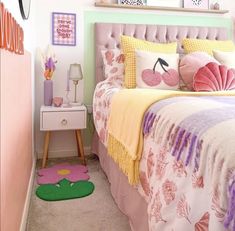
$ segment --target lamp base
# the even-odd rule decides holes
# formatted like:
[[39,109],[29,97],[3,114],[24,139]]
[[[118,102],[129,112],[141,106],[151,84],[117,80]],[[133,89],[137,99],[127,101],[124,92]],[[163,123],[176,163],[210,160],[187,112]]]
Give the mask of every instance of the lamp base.
[[62,107],[65,108],[71,108],[72,107],[71,103],[67,104],[63,104]]
[[84,105],[82,103],[78,102],[70,102],[70,104],[72,107],[75,106],[79,106]]

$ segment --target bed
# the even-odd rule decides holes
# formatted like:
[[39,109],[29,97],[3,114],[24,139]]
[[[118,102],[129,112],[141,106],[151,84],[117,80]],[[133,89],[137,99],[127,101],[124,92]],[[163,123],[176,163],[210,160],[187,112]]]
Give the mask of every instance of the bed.
[[[228,32],[223,28],[190,27],[182,26],[147,25],[100,23],[95,23],[96,69],[96,80],[97,86],[94,94],[93,103],[94,119],[96,130],[93,138],[92,151],[98,155],[101,165],[110,183],[112,196],[120,209],[129,219],[131,230],[136,231],[159,230],[175,231],[184,230],[208,230],[212,231],[227,230],[235,230],[234,218],[235,196],[235,166],[234,155],[235,151],[233,141],[235,137],[235,100],[234,96],[215,96],[211,97],[207,95],[196,97],[192,96],[168,97],[155,103],[146,110],[142,125],[143,137],[143,146],[138,168],[139,183],[131,185],[128,177],[120,168],[107,152],[108,140],[107,124],[110,114],[110,106],[114,95],[122,89],[122,79],[118,75],[108,81],[104,79],[101,51],[105,49],[120,48],[120,35],[122,34],[153,42],[178,42],[178,53],[183,55],[184,51],[181,42],[184,37],[217,40],[225,40]],[[212,143],[219,135],[224,138],[218,141],[219,146],[213,149],[207,145],[203,150],[203,143]],[[229,158],[225,155],[217,155],[221,145],[225,154],[229,153]],[[169,110],[180,116],[176,118],[168,117]],[[209,114],[203,113],[201,104],[205,106],[203,110],[207,111],[210,104]],[[173,129],[176,123],[181,125]],[[224,124],[224,128],[219,128],[220,124]],[[182,113],[182,108],[188,110]],[[203,123],[201,118],[207,118]],[[227,144],[222,146],[221,142]],[[203,135],[199,136],[203,130]]]

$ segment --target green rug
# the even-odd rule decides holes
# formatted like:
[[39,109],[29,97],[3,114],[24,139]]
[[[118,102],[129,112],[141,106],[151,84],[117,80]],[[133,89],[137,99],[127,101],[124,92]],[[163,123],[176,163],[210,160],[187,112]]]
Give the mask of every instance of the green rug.
[[60,181],[58,182],[60,183],[53,185],[55,184],[50,184],[40,185],[37,189],[36,191],[36,195],[41,199],[48,201],[55,201],[73,199],[78,198],[85,197],[89,195],[93,192],[95,187],[93,183],[88,181],[80,181],[73,183],[67,180],[68,179],[64,179]]

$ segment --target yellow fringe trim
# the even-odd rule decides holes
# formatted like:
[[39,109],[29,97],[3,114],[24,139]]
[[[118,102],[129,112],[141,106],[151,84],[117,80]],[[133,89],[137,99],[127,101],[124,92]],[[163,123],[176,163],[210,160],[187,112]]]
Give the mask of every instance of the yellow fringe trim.
[[129,183],[132,185],[136,185],[139,181],[139,161],[141,160],[133,160],[123,145],[110,134],[108,136],[108,153],[112,158],[119,166],[120,168],[123,172],[128,178]]

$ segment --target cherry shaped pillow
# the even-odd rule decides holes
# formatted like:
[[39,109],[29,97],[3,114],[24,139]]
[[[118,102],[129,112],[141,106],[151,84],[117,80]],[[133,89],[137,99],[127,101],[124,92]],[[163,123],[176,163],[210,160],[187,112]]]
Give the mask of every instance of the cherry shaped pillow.
[[148,88],[157,89],[174,90],[179,89],[179,75],[178,71],[179,55],[177,54],[158,53],[154,52],[150,52],[139,50],[135,50],[136,58],[136,78],[137,88]]

